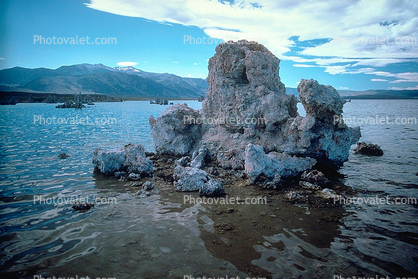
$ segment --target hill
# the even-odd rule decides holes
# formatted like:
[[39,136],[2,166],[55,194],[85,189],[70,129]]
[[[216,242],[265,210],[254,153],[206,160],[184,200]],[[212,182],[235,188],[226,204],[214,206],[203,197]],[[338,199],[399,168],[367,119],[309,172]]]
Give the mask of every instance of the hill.
[[185,78],[170,74],[150,73],[131,67],[119,68],[121,67],[114,68],[108,67],[101,64],[82,64],[78,65],[63,66],[54,70],[52,69],[40,68],[32,69],[17,67],[6,69],[0,71],[0,89],[4,92],[19,92],[42,93],[69,94],[76,92],[80,92],[83,94],[105,94],[110,96],[128,98],[154,98],[158,96],[163,97],[180,99],[185,98],[197,99],[201,96],[205,96],[208,86],[205,79],[189,78]]

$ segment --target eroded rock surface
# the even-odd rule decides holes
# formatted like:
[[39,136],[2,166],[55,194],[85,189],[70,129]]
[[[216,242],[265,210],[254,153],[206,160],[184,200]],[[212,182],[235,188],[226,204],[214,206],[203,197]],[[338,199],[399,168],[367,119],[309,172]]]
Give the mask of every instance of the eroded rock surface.
[[114,149],[106,150],[101,148],[94,150],[92,162],[96,170],[97,170],[104,174],[108,175],[123,176],[121,172],[125,172],[128,176],[134,177],[149,176],[153,169],[152,163],[145,155],[144,147],[139,144],[128,144],[123,147]]
[[294,176],[307,169],[309,169],[316,164],[316,160],[312,158],[307,158],[291,156],[284,153],[272,152],[266,154],[261,146],[259,146],[248,144],[245,153],[245,170],[249,177],[254,181],[261,174],[270,179],[274,179],[274,176],[277,175],[284,178]]
[[[156,119],[150,117],[151,132],[157,152],[164,154],[192,156],[196,152],[192,162],[194,167],[200,167],[204,162],[203,157],[226,169],[244,170],[253,181],[261,174],[273,180],[276,173],[284,177],[296,175],[311,167],[317,162],[323,162],[330,165],[338,166],[348,159],[350,146],[358,141],[360,134],[360,128],[349,128],[343,123],[333,121],[343,113],[344,102],[333,87],[321,85],[315,80],[301,80],[298,89],[301,101],[307,113],[304,118],[297,113],[297,101],[294,95],[286,95],[285,88],[279,77],[279,59],[263,46],[255,42],[239,41],[223,43],[217,46],[216,53],[209,61],[209,73],[208,78],[209,90],[200,111],[189,108],[185,104],[172,106]],[[204,155],[200,150],[206,150]]]
[[360,154],[368,156],[383,156],[384,153],[382,149],[376,144],[367,143],[363,142],[359,142],[354,150],[355,155],[356,154]]
[[201,125],[196,125],[195,121],[201,117],[198,111],[191,109],[185,104],[178,104],[171,106],[155,120],[152,114],[149,118],[149,122],[151,127],[151,133],[155,146],[156,151],[162,154],[181,155],[188,155],[195,147],[201,137]]

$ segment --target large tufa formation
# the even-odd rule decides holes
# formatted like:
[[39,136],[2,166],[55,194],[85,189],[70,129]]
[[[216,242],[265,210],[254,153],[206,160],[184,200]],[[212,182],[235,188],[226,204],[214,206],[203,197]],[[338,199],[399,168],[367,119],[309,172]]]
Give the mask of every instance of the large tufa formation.
[[150,116],[151,132],[157,152],[176,155],[191,155],[203,147],[206,151],[205,156],[222,167],[228,169],[244,169],[249,177],[254,181],[261,173],[268,178],[276,175],[283,177],[292,176],[312,167],[318,161],[335,166],[339,166],[348,159],[350,146],[358,141],[360,134],[360,128],[349,128],[343,123],[335,122],[341,115],[344,102],[333,87],[321,85],[315,80],[301,80],[298,89],[300,99],[307,113],[304,118],[297,113],[297,100],[295,96],[286,94],[284,84],[280,81],[279,72],[280,60],[261,44],[244,41],[222,43],[216,47],[216,53],[209,61],[209,73],[208,78],[209,90],[200,111],[189,108],[185,104],[173,106],[156,119]]

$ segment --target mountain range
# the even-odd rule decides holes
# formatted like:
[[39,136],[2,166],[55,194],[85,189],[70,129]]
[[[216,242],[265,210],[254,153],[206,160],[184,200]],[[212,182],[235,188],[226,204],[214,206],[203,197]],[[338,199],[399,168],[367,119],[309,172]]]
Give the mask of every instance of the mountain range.
[[[40,68],[33,69],[18,67],[0,70],[0,92],[52,93],[59,94],[72,94],[76,92],[84,94],[99,94],[128,99],[152,99],[158,97],[165,97],[169,99],[197,99],[202,96],[206,96],[208,85],[205,79],[197,78],[187,78],[167,73],[155,73],[143,71],[132,67],[109,67],[102,64],[77,64],[79,65],[62,66],[56,69]],[[344,98],[361,99],[387,99],[410,98],[418,98],[418,90],[373,90],[361,91],[339,90],[340,95]],[[286,88],[286,93],[298,95],[297,88]]]
[[142,71],[133,67],[119,67],[113,68],[100,64],[78,64],[80,65],[63,66],[55,69],[40,68],[32,69],[17,67],[6,69],[0,71],[0,91],[9,92],[49,93],[64,94],[69,94],[81,92],[83,94],[103,94],[115,97],[132,98],[153,98],[157,97],[176,98],[198,98],[206,95],[208,88],[206,80],[197,78],[186,78],[166,73],[153,73]]

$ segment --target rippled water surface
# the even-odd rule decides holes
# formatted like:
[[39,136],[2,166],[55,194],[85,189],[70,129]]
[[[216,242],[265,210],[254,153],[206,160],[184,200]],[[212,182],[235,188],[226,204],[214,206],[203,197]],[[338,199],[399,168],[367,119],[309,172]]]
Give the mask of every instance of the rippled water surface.
[[[156,117],[165,110],[166,106],[151,105],[147,102],[124,102],[120,103],[100,103],[81,110],[69,109],[56,109],[54,104],[22,104],[0,107],[0,270],[11,276],[30,279],[35,274],[66,276],[84,275],[121,278],[181,278],[185,275],[202,276],[253,276],[277,278],[331,278],[335,275],[348,276],[413,276],[418,274],[418,208],[416,204],[348,204],[338,209],[329,209],[336,220],[326,221],[327,209],[314,209],[301,205],[284,204],[272,197],[269,205],[242,205],[230,214],[221,214],[219,207],[204,205],[184,205],[183,194],[168,190],[146,198],[140,198],[122,183],[116,180],[93,175],[92,152],[97,147],[119,147],[128,143],[142,143],[148,152],[153,150],[148,121],[149,114]],[[349,159],[339,171],[343,183],[357,191],[356,197],[409,198],[418,198],[418,124],[386,124],[380,125],[361,123],[362,140],[380,145],[385,153],[383,157],[368,157],[351,154]],[[382,117],[391,119],[417,117],[418,100],[354,100],[344,106],[344,118]],[[117,200],[117,203],[97,203],[93,209],[84,213],[75,213],[70,204],[33,201],[37,199],[67,199],[76,197],[88,199]],[[39,124],[40,117],[50,121],[53,117],[65,119],[89,117],[93,125],[71,124]],[[228,192],[244,195],[255,195],[262,190],[236,187]],[[57,157],[61,151],[72,156],[62,160]],[[201,103],[188,101],[189,106],[200,109]]]

